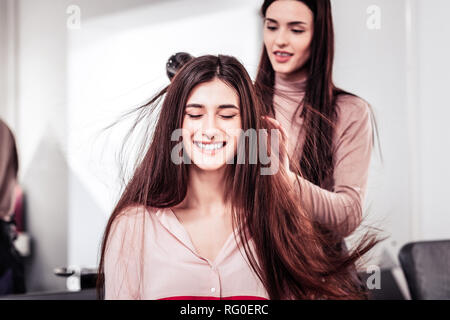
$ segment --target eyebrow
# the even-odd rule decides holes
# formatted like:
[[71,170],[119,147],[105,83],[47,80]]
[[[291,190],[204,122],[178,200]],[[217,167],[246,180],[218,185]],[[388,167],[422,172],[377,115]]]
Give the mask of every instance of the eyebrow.
[[[291,21],[293,22],[288,22],[288,26],[301,25],[307,25],[307,23],[302,21]],[[270,18],[268,18],[264,19],[269,22],[277,23],[278,25],[278,21]]]
[[[221,109],[235,109],[239,110],[240,109],[236,106],[232,104],[225,104],[223,105],[219,105],[218,108]],[[190,104],[186,105],[186,108],[204,108],[204,106],[200,104]]]

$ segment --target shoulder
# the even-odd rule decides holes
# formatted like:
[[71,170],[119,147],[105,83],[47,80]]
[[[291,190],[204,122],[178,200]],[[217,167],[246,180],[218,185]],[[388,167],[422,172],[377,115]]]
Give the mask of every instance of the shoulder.
[[123,209],[117,214],[117,218],[116,219],[128,220],[130,219],[143,218],[150,215],[150,214],[154,214],[158,209],[141,205],[133,205],[127,207]]
[[157,209],[143,206],[128,206],[119,212],[111,224],[110,237],[108,238],[120,238],[124,241],[132,242],[136,240],[145,233],[145,229],[153,224],[153,215],[156,213]]
[[336,98],[336,106],[338,115],[338,119],[344,120],[349,119],[349,120],[368,119],[371,113],[371,109],[369,103],[365,100],[360,97],[351,94],[345,93],[341,93]]
[[120,224],[126,224],[132,221],[140,220],[141,221],[147,218],[150,218],[150,215],[154,213],[154,209],[140,205],[136,205],[132,206],[129,206],[123,209],[119,212],[114,220],[116,224],[122,223]]
[[337,96],[336,103],[337,120],[336,125],[336,137],[339,137],[345,134],[355,134],[361,136],[365,135],[369,139],[373,130],[372,125],[372,111],[368,102],[360,97],[345,93]]

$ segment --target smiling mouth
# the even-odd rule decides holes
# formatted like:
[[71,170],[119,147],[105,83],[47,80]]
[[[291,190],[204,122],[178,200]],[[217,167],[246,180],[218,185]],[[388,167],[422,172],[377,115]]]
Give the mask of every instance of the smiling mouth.
[[226,142],[212,143],[203,143],[195,141],[194,140],[194,144],[199,148],[202,150],[207,151],[213,151],[221,149],[226,145]]
[[286,52],[279,51],[275,51],[274,54],[275,56],[284,57],[288,57],[293,56],[293,54]]

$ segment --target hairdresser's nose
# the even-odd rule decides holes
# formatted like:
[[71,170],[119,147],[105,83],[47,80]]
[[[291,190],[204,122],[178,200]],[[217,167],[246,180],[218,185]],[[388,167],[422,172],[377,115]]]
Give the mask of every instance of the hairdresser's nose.
[[277,33],[275,40],[276,45],[280,48],[284,48],[288,43],[288,36],[286,30],[283,29],[285,28],[280,28]]

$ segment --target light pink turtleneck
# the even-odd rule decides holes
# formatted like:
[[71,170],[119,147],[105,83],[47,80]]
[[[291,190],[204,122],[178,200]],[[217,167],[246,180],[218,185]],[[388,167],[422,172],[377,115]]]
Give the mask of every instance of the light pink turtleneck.
[[[360,98],[349,95],[340,95],[337,100],[336,106],[337,110],[337,121],[332,145],[333,151],[334,172],[333,179],[327,189],[323,189],[300,177],[301,191],[301,197],[305,205],[314,213],[318,220],[344,237],[352,233],[360,223],[362,218],[362,208],[367,182],[372,149],[372,129],[369,105]],[[302,151],[306,132],[302,131],[303,119],[299,117],[303,106],[296,112],[305,94],[306,79],[287,79],[277,74],[275,78],[275,88],[274,101],[275,117],[280,123],[289,135],[288,152],[292,160],[298,161]]]

